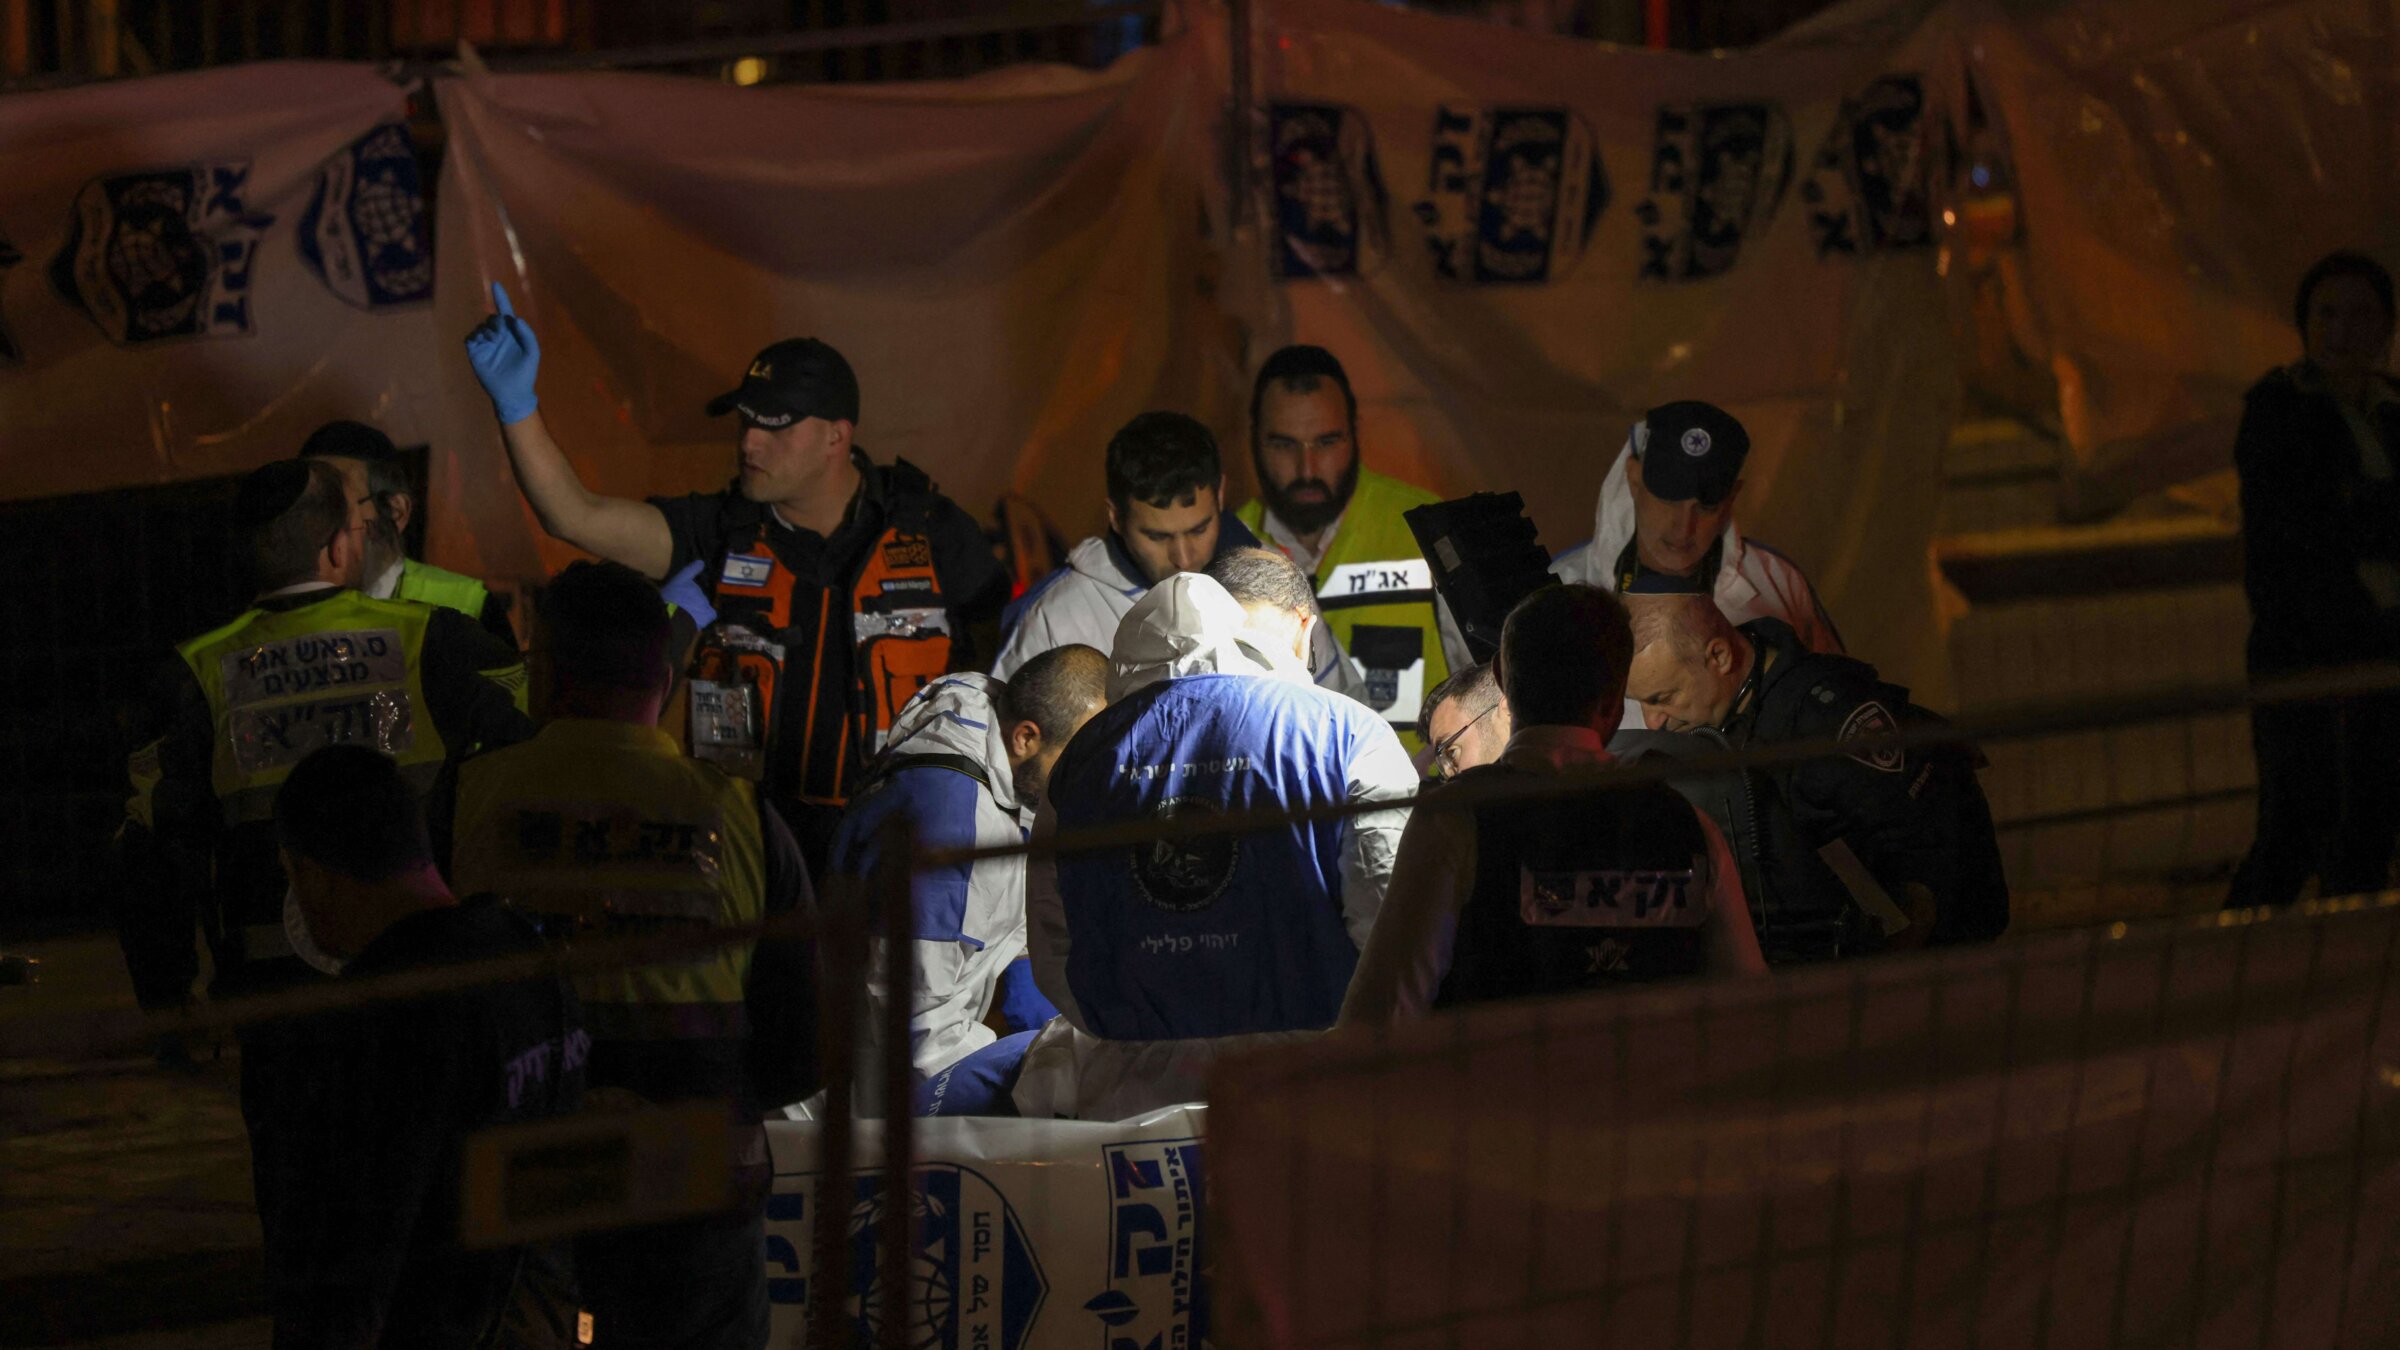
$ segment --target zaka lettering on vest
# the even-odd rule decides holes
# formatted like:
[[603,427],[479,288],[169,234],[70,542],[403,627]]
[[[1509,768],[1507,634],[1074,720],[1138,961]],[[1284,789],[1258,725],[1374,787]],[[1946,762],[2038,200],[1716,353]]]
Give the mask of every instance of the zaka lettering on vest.
[[1705,908],[1694,904],[1691,890],[1695,875],[1689,870],[1614,870],[1540,872],[1528,868],[1521,871],[1520,918],[1532,926],[1679,927],[1696,925],[1705,918]]
[[329,689],[370,684],[401,684],[407,679],[407,661],[395,630],[368,630],[356,632],[328,632],[298,635],[287,640],[227,654],[220,666],[228,704],[240,706]]
[[241,771],[253,774],[291,766],[317,748],[339,744],[366,744],[386,754],[399,755],[413,747],[413,708],[406,691],[383,689],[361,695],[287,705],[234,708],[227,729]]

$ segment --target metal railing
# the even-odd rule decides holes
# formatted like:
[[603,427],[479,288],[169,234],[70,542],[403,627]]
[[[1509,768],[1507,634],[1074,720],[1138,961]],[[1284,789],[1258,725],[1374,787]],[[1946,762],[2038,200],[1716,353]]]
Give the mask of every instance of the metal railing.
[[1096,66],[1157,37],[1161,3],[1062,3],[1058,0],[812,0],[731,21],[698,23],[692,9],[574,0],[0,0],[0,89],[28,89],[280,59],[380,62],[411,74],[444,68],[470,46],[494,70],[636,69],[685,74],[735,83],[956,78],[1027,60]]

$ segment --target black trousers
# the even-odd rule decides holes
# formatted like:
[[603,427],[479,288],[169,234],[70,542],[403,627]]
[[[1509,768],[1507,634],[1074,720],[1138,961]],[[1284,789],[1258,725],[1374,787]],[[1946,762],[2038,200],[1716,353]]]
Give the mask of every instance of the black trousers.
[[2388,886],[2396,838],[2400,840],[2400,698],[2382,695],[2320,703],[2265,705],[2251,710],[2258,784],[2256,838],[2237,872],[2226,904],[2234,907],[2290,904],[2314,875],[2324,896],[2377,892]]

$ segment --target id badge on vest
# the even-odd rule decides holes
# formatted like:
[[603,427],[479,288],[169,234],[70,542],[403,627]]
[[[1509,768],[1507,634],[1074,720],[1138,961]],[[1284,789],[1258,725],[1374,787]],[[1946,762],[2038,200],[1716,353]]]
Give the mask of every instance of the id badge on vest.
[[776,692],[785,666],[786,646],[769,636],[789,625],[796,577],[766,549],[734,548],[722,558],[716,591],[720,616],[696,640],[688,692],[687,740],[690,754],[735,775],[756,781],[766,776],[768,744],[773,732]]

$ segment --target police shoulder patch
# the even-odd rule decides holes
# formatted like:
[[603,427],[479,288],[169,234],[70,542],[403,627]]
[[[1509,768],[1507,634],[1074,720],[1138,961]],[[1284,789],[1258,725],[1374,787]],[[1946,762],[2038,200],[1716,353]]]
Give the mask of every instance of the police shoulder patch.
[[[1844,742],[1889,734],[1897,730],[1897,723],[1889,711],[1877,700],[1869,700],[1861,703],[1851,711],[1836,738]],[[1884,772],[1899,773],[1904,766],[1904,752],[1893,745],[1852,752],[1848,757],[1867,767]]]

